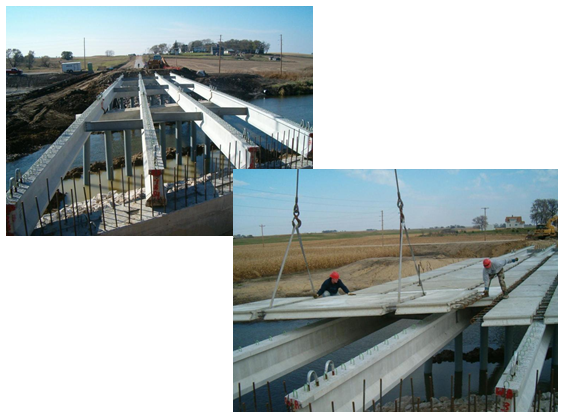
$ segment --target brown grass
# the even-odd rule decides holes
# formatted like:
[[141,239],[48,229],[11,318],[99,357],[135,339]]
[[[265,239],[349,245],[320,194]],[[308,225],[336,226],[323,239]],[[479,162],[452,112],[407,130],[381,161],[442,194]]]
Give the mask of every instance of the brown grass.
[[[380,235],[358,238],[307,241],[303,242],[310,271],[326,270],[340,267],[363,259],[399,256],[398,236],[385,236],[383,247]],[[453,258],[488,257],[500,256],[514,249],[518,249],[534,243],[520,239],[512,241],[510,236],[492,236],[485,242],[477,236],[466,236],[420,237],[416,234],[409,237],[416,256],[449,257]],[[264,248],[260,244],[234,246],[233,255],[233,282],[238,283],[250,279],[273,276],[278,274],[287,245],[287,242],[266,244]],[[306,271],[305,263],[298,242],[295,237],[290,250],[283,273],[286,274],[301,273]],[[410,257],[411,253],[409,247],[403,247],[403,257]],[[510,240],[506,243],[493,242],[497,240]]]

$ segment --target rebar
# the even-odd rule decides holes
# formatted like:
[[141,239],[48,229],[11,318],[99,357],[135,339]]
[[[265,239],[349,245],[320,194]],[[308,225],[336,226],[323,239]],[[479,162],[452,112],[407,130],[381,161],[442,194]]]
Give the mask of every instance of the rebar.
[[118,228],[117,218],[116,207],[114,196],[113,180],[111,180],[111,186],[112,204],[114,212],[116,228]]
[[[63,177],[60,177],[62,193],[63,194],[63,198],[65,199],[65,194],[64,190]],[[64,213],[65,221],[67,224],[67,219],[66,208],[65,201],[63,199],[64,206],[65,208]]]
[[269,403],[269,411],[273,411],[272,406],[272,402],[270,389],[270,385],[269,381],[266,382],[267,386],[268,395]]
[[39,207],[37,196],[35,198],[38,215],[40,223],[42,234],[45,235],[43,225],[42,218]]
[[47,201],[48,205],[47,208],[49,212],[50,218],[50,224],[54,223],[53,222],[52,219],[52,215],[51,204],[49,187],[48,178],[46,178],[47,192]]
[[103,227],[106,232],[105,216],[104,213],[104,209],[103,196],[101,182],[101,175],[100,170],[98,170],[99,184],[99,188],[101,200],[101,212],[103,223]]
[[76,221],[75,216],[74,203],[74,199],[73,190],[71,190],[71,198],[72,206],[73,220],[74,232],[75,236],[77,236]]
[[254,401],[254,409],[257,413],[257,401],[256,397],[255,382],[252,382],[253,395]]
[[[59,194],[57,193],[56,192],[57,210],[58,218],[58,222],[60,234],[61,237],[62,235],[62,228],[60,212]],[[27,236],[27,232],[26,230],[26,234]]]

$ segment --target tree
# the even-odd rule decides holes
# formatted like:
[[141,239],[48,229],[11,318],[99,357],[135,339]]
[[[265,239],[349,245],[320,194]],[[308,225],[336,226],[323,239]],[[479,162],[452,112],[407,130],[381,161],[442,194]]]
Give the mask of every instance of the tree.
[[114,56],[114,51],[112,50],[106,50],[105,52],[106,56],[111,57],[109,56]]
[[43,66],[48,68],[49,66],[50,68],[50,57],[48,56],[44,56],[40,58],[41,64]]
[[65,60],[72,60],[73,58],[73,53],[70,51],[63,51],[61,54],[61,58]]
[[18,49],[7,49],[6,52],[6,59],[8,60],[11,67],[17,67],[19,63],[23,62],[24,58],[20,50]]
[[31,69],[35,60],[34,51],[29,51],[25,58],[25,62],[28,69]]
[[485,230],[487,226],[487,217],[482,215],[477,217],[472,220],[474,226],[479,226],[481,230]]
[[555,199],[538,199],[533,202],[531,209],[531,213],[530,217],[533,222],[537,225],[545,224],[549,219],[558,213],[558,201]]

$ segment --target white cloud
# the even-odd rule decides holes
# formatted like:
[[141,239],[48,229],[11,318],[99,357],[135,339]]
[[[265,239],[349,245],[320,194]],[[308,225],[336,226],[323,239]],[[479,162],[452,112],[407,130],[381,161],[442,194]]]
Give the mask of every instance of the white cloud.
[[[364,181],[371,182],[383,185],[387,185],[391,186],[396,187],[394,170],[375,169],[377,170],[349,170],[345,171],[347,175],[351,177],[360,179]],[[399,179],[399,186],[404,187],[405,185],[403,181]]]
[[233,185],[236,186],[246,186],[250,184],[243,181],[236,179],[233,180]]

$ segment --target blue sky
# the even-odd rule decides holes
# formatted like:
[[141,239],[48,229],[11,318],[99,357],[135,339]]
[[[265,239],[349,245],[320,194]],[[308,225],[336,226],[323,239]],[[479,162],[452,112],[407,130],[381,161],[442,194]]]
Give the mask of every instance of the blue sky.
[[[481,207],[489,207],[487,214],[489,223],[503,223],[507,216],[522,216],[525,222],[530,224],[530,208],[536,198],[558,198],[558,170],[398,170],[401,195],[408,228],[460,225],[471,226],[473,218],[484,214]],[[399,219],[394,170],[322,170],[301,170],[299,174],[299,206],[303,233],[327,230],[352,230],[381,229],[381,209],[383,213],[385,230],[399,228]],[[290,234],[295,194],[296,170],[234,170],[234,234],[261,235],[260,223],[265,225],[264,235]]]
[[28,7],[6,7],[6,48],[20,49],[24,55],[31,49],[38,56],[56,56],[69,49],[77,56],[83,56],[83,38],[86,38],[86,55],[103,55],[106,50],[114,50],[115,54],[141,53],[153,45],[162,43],[173,44],[175,40],[185,43],[206,38],[217,42],[221,34],[223,40],[234,39],[250,39],[263,41],[271,45],[271,52],[280,51],[280,35],[283,35],[283,52],[313,53],[313,7],[135,7],[45,7],[33,6]]

